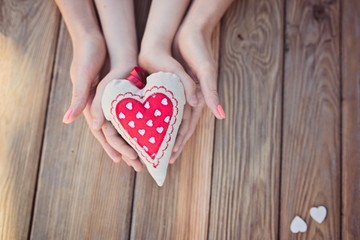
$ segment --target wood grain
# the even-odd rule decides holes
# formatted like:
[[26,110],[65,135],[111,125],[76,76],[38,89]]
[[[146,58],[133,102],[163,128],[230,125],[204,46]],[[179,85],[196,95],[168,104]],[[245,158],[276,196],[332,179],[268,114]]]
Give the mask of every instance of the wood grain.
[[234,2],[226,14],[222,24],[219,79],[220,83],[219,87],[221,102],[225,103],[226,119],[216,123],[210,217],[209,239],[278,239],[278,210],[281,126],[282,59],[283,51],[283,0],[263,1],[242,0]]
[[[211,174],[213,147],[214,130],[215,120],[213,115],[207,108],[203,113],[200,119],[194,134],[185,147],[181,156],[174,164],[169,166],[167,177],[163,187],[159,188],[155,183],[148,173],[144,172],[137,174],[132,223],[131,239],[206,239],[208,232]],[[219,26],[214,32],[212,40],[213,46],[213,51],[216,60],[218,59],[219,41]]]
[[128,168],[125,163],[115,164],[110,160],[90,131],[85,121],[82,117],[71,125],[62,124],[62,116],[68,106],[71,95],[71,85],[69,71],[72,55],[71,41],[63,23],[60,34],[49,105],[41,163],[31,239],[127,239],[129,234],[134,176],[133,171]]
[[28,235],[32,208],[43,133],[43,128],[46,111],[46,105],[49,92],[49,85],[51,77],[58,31],[59,16],[54,5],[51,1],[32,0],[28,1],[6,1],[0,1],[0,76],[1,82],[0,93],[1,97],[0,106],[0,114],[1,118],[0,125],[0,239],[26,239]]
[[[339,25],[339,1],[314,1],[288,0],[286,6],[286,34],[287,50],[285,59],[284,103],[282,169],[280,239],[340,239],[340,166],[340,101],[339,40],[340,36]],[[290,229],[290,224],[295,215],[302,217],[308,223],[308,231],[303,234],[291,234]],[[328,211],[327,218],[321,225],[312,220],[309,213],[310,207],[324,205]]]
[[342,140],[342,215],[342,235],[343,239],[357,239],[360,235],[360,140],[359,136],[360,132],[360,1],[343,0],[342,15],[342,87]]

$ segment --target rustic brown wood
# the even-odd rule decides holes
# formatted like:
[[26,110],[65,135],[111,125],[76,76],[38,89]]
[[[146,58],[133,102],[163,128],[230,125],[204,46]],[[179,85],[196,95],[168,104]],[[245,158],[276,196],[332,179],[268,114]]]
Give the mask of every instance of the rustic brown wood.
[[360,1],[343,0],[342,17],[342,82],[342,93],[343,97],[342,106],[342,169],[342,214],[342,235],[343,239],[357,239],[360,235],[360,141],[359,137],[360,129]]
[[[339,1],[314,1],[288,0],[286,6],[286,34],[287,50],[285,58],[284,105],[282,166],[280,239],[340,239],[340,166],[340,119],[339,40],[340,36],[339,27]],[[328,211],[327,219],[320,225],[311,218],[309,213],[310,207],[324,205]],[[302,217],[308,223],[308,229],[306,233],[294,234],[290,232],[290,224],[295,215]]]
[[[181,156],[174,165],[169,166],[167,178],[163,187],[158,187],[147,172],[137,173],[132,224],[131,239],[207,239],[208,227],[210,196],[211,172],[213,148],[213,143],[215,119],[212,113],[207,108],[200,119],[194,134],[187,144]],[[219,39],[220,28],[217,27],[213,35],[213,51],[216,59],[218,59]]]
[[71,94],[71,85],[69,71],[72,55],[71,43],[64,24],[62,24],[57,51],[57,55],[53,81],[50,98],[41,164],[31,238],[36,239],[127,239],[129,234],[134,177],[134,173],[124,163],[114,164],[108,157],[90,131],[85,121],[82,117],[69,126],[62,123],[62,116],[68,106]]
[[39,162],[47,100],[49,93],[49,86],[55,54],[55,50],[58,32],[59,16],[54,5],[51,1],[34,0],[30,1],[18,1],[6,0],[0,2],[0,75],[1,82],[0,93],[1,98],[0,105],[0,219],[0,239],[26,239],[29,231],[38,166]]
[[278,233],[278,211],[280,152],[282,67],[283,43],[283,0],[263,1],[243,0],[234,2],[228,11],[222,24],[222,38],[220,56],[221,60],[219,74],[221,101],[225,103],[227,117],[225,121],[217,122],[216,126],[212,184],[209,235],[209,239],[277,239]]

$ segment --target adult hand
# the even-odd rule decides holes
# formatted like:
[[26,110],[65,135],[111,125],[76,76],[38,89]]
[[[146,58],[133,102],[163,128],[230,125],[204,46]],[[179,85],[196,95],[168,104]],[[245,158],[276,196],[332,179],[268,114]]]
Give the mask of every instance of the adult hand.
[[[73,48],[73,60],[71,66],[70,74],[73,85],[73,91],[71,104],[63,119],[63,123],[71,123],[83,112],[86,120],[93,134],[113,161],[118,163],[122,159],[137,171],[142,170],[142,165],[137,157],[136,152],[131,148],[127,144],[118,134],[110,123],[104,121],[103,114],[101,108],[101,97],[103,89],[107,82],[112,79],[126,76],[129,70],[127,65],[114,67],[100,83],[96,95],[95,94],[100,77],[100,73],[104,64],[106,53],[106,49],[105,40],[100,30],[99,24],[97,20],[95,7],[93,2],[88,0],[80,0],[76,1],[68,0],[57,0],[56,2],[63,16],[71,37]],[[107,13],[102,10],[102,16]],[[115,59],[110,59],[113,64]]]
[[[181,132],[178,137],[175,144],[173,153],[171,157],[171,164],[177,158],[194,132],[202,111],[203,106],[205,101],[209,108],[218,119],[225,119],[225,113],[219,101],[216,82],[217,76],[217,71],[215,61],[212,54],[211,41],[211,37],[213,30],[232,1],[233,0],[217,0],[210,2],[203,0],[194,0],[185,19],[179,28],[173,43],[173,53],[175,57],[184,67],[196,83],[197,87],[197,93],[201,102],[198,107],[191,108],[185,116],[179,132]],[[207,8],[207,12],[202,10]]]
[[194,0],[186,16],[177,33],[174,43],[174,49],[176,54],[180,56],[184,63],[184,65],[188,67],[194,78],[198,80],[207,105],[213,113],[218,119],[225,119],[225,113],[219,101],[217,90],[217,85],[216,81],[217,75],[217,70],[211,47],[211,37],[215,27],[232,1],[233,0],[215,0],[210,2],[205,0]]

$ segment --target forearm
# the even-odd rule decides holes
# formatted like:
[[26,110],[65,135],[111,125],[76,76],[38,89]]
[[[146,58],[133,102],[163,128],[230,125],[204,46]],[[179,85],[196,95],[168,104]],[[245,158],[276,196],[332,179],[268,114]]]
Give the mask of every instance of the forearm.
[[103,31],[109,54],[111,65],[113,67],[125,64],[135,66],[138,52],[137,48],[137,44],[135,22],[133,0],[97,0],[96,3],[97,9],[100,16]]
[[169,1],[157,0],[153,0],[152,3],[147,23],[143,39],[141,46],[141,49],[150,49],[156,47],[160,47],[169,51],[171,50],[171,45],[176,32],[180,24],[189,3],[189,0],[173,0]]
[[62,15],[66,25],[74,44],[75,44],[82,39],[88,35],[101,34],[98,24],[95,11],[93,4],[91,0],[55,0],[56,3]]
[[191,26],[197,29],[202,31],[206,34],[211,34],[211,33],[217,24],[220,20],[227,9],[234,0],[211,0],[213,1],[206,0],[194,0],[184,22],[185,25]]

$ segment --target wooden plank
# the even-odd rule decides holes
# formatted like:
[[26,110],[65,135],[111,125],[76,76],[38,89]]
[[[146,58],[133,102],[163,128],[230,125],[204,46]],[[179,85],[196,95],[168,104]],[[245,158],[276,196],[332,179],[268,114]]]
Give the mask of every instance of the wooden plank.
[[0,239],[26,239],[28,235],[39,160],[42,141],[44,121],[46,113],[46,105],[47,101],[58,32],[59,16],[54,5],[51,1],[34,0],[30,1],[18,1],[6,0],[0,2],[0,77],[1,81],[0,94],[2,98],[0,102],[0,113],[1,117],[0,126]]
[[283,0],[266,0],[258,1],[244,0],[234,2],[228,11],[222,24],[222,35],[220,58],[220,70],[219,74],[221,102],[225,102],[227,117],[225,121],[217,122],[216,126],[212,184],[209,235],[209,239],[277,239],[278,233],[278,209],[280,154],[282,67],[283,43]]
[[360,1],[343,0],[342,15],[342,94],[343,98],[342,105],[342,171],[342,201],[342,235],[343,239],[357,239],[360,235],[360,153],[360,140],[359,136],[360,132]]
[[[137,174],[132,222],[131,239],[206,239],[208,231],[209,208],[210,200],[211,169],[212,163],[214,130],[215,122],[213,114],[206,108],[203,113],[197,126],[197,129],[187,144],[178,160],[174,164],[169,166],[167,177],[163,187],[159,188],[155,183],[148,173],[144,172]],[[214,32],[212,40],[214,56],[218,60],[219,40],[219,25]]]
[[[340,132],[340,117],[339,44],[339,1],[314,1],[288,0],[286,6],[286,33],[287,50],[285,57],[284,106],[283,133],[283,155],[282,166],[280,239],[340,239]],[[326,219],[321,225],[314,221],[309,214],[310,207],[324,205],[329,212]],[[307,233],[294,234],[290,232],[290,224],[295,215],[302,217],[308,225]]]
[[127,167],[125,163],[115,164],[108,158],[101,146],[93,136],[83,117],[70,126],[62,124],[62,117],[69,103],[71,92],[71,84],[69,76],[69,72],[72,55],[71,43],[64,24],[62,23],[55,66],[53,83],[51,91],[39,179],[31,238],[36,239],[127,239],[129,234],[134,177],[134,173]]

